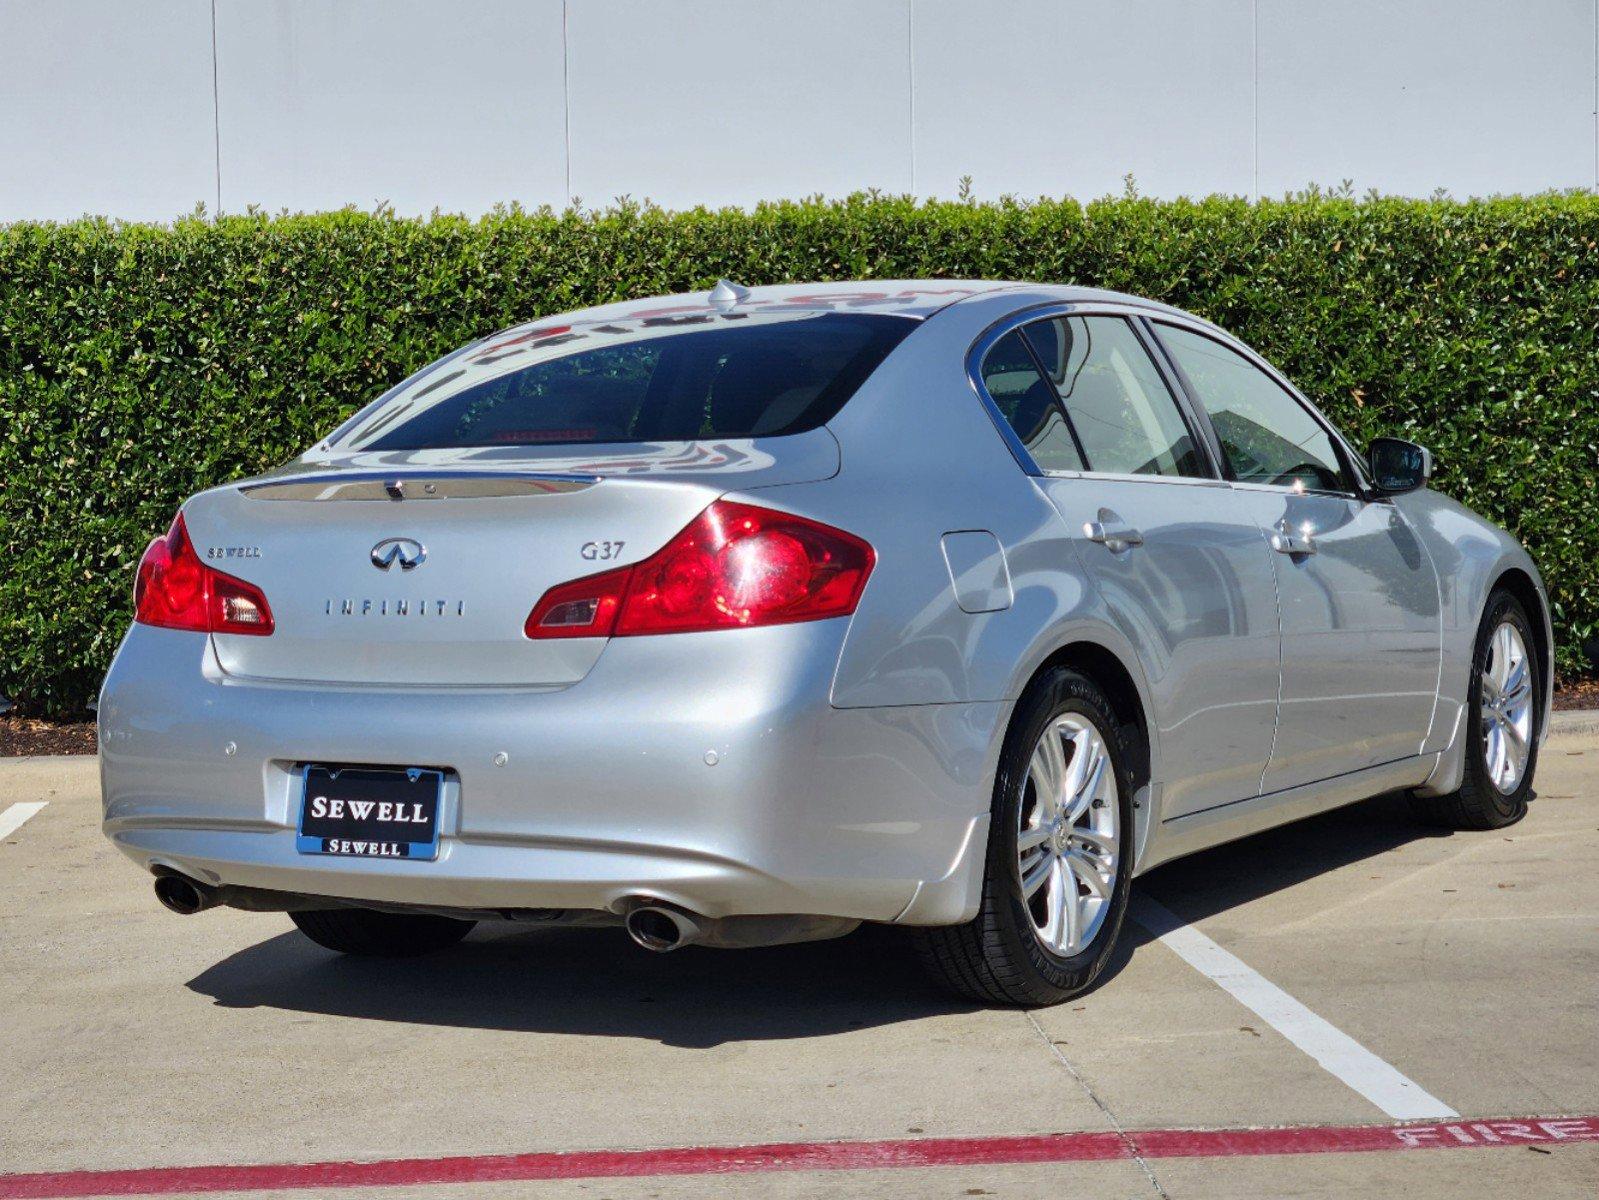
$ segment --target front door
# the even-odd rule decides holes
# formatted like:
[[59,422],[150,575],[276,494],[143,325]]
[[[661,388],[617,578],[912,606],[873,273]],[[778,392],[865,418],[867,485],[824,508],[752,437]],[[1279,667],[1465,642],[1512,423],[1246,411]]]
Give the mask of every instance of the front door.
[[1243,355],[1200,332],[1160,323],[1159,337],[1206,409],[1231,473],[1235,493],[1272,544],[1282,624],[1282,692],[1275,744],[1262,786],[1266,794],[1417,755],[1431,723],[1441,657],[1440,605],[1436,574],[1423,546],[1392,503],[1365,499],[1327,428],[1301,401]]

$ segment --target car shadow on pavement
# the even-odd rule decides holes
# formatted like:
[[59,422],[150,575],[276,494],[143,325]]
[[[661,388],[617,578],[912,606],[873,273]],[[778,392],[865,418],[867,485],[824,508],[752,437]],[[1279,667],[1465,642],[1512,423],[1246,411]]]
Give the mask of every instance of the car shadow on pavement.
[[831,941],[732,952],[691,946],[665,955],[635,947],[620,928],[574,929],[483,924],[458,947],[426,958],[392,960],[341,958],[291,931],[242,950],[202,972],[187,986],[227,1007],[266,1007],[363,1019],[506,1031],[636,1037],[681,1047],[706,1048],[732,1042],[808,1038],[975,1009],[926,985],[900,932],[870,927]]
[[[691,947],[668,954],[650,954],[632,945],[621,930],[542,928],[483,924],[459,947],[424,959],[368,960],[337,957],[292,931],[271,937],[208,968],[187,985],[224,1007],[266,1007],[363,1019],[509,1031],[638,1037],[680,1047],[705,1048],[731,1042],[806,1038],[972,1010],[975,1006],[942,993],[923,979],[902,931],[869,926],[838,940],[744,951],[722,951]],[[1194,923],[1338,868],[1384,854],[1417,839],[1448,835],[1415,822],[1400,796],[1383,796],[1188,857],[1154,871],[1134,886]],[[1100,986],[1114,977],[1155,935],[1130,920]]]
[[[1382,795],[1182,858],[1147,873],[1133,887],[1172,912],[1183,923],[1199,923],[1246,903],[1280,892],[1332,871],[1378,857],[1418,841],[1454,836],[1449,830],[1425,824],[1415,817],[1403,793]],[[1125,926],[1117,952],[1104,978],[1121,969],[1133,954],[1159,936],[1130,919]]]

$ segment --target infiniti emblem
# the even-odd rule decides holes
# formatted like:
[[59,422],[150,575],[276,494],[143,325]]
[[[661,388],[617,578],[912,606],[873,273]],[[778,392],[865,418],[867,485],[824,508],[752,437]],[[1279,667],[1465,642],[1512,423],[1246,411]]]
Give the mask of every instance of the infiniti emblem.
[[397,561],[402,571],[411,571],[426,560],[426,550],[420,542],[407,538],[389,538],[381,541],[372,548],[370,557],[374,566],[381,570],[390,570]]

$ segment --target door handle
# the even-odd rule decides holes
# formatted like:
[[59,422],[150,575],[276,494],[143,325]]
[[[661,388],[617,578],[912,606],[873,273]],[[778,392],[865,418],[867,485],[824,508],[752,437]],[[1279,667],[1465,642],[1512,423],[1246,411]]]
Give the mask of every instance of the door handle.
[[1100,509],[1097,520],[1085,522],[1084,533],[1089,541],[1103,545],[1114,554],[1143,544],[1144,538],[1140,531],[1125,522],[1112,510]]
[[1279,521],[1275,527],[1270,539],[1271,548],[1279,553],[1297,556],[1315,554],[1316,547],[1310,531],[1310,526],[1306,525],[1296,531],[1284,521]]

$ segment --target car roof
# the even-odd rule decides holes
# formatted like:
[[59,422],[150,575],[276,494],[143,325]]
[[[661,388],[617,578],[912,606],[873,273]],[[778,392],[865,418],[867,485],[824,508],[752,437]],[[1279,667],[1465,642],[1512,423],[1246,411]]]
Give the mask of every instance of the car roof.
[[842,311],[882,314],[922,320],[953,304],[1004,291],[1016,291],[1019,305],[1052,302],[1116,302],[1180,314],[1182,310],[1132,295],[1086,287],[1018,281],[947,279],[913,279],[905,280],[868,280],[789,284],[737,288],[737,299],[714,302],[710,290],[623,301],[550,316],[501,330],[492,337],[554,331],[548,328],[622,321],[658,321],[663,324],[722,312],[785,309],[796,311]]

